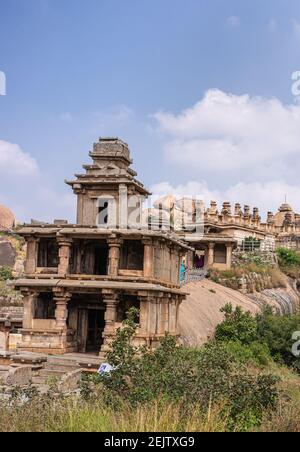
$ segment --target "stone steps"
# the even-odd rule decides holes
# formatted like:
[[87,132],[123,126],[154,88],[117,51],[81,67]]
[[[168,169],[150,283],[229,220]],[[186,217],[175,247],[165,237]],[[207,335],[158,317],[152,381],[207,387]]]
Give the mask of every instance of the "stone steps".
[[76,367],[77,365],[76,360],[74,359],[70,359],[59,356],[60,357],[54,356],[49,356],[47,360],[47,365],[64,366]]
[[62,370],[56,370],[46,368],[44,369],[43,369],[39,372],[39,376],[44,378],[45,379],[53,377],[58,377],[60,380],[64,375],[68,372],[66,372]]
[[32,380],[32,384],[35,385],[40,385],[45,383],[45,377],[37,375],[38,376],[33,376]]
[[54,370],[62,371],[65,373],[67,373],[80,369],[80,366],[76,365],[75,366],[71,365],[68,365],[67,362],[64,366],[64,364],[59,365],[51,364],[46,364],[45,369],[51,370],[56,371]]

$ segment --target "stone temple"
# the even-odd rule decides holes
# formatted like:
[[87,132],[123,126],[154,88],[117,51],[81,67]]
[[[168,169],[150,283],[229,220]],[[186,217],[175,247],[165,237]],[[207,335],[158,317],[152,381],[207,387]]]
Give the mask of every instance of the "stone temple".
[[95,144],[90,156],[93,163],[84,166],[84,173],[76,175],[75,179],[65,182],[72,187],[77,200],[77,220],[75,225],[56,219],[53,224],[31,224],[23,226],[17,233],[25,238],[27,245],[26,272],[25,277],[15,281],[15,285],[24,296],[24,310],[22,340],[18,347],[20,351],[53,354],[97,352],[102,357],[108,349],[117,329],[125,318],[129,307],[137,307],[139,328],[134,343],[154,347],[165,333],[178,336],[178,311],[185,294],[180,288],[180,266],[183,258],[192,248],[173,233],[150,229],[142,226],[142,200],[150,194],[136,178],[136,174],[131,168],[130,152],[127,144],[116,138],[104,138]]

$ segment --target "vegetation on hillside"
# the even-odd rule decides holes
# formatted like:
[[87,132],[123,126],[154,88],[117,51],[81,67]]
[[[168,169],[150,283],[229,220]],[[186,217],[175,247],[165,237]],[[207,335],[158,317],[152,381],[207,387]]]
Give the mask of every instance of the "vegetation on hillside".
[[296,251],[285,248],[278,248],[276,251],[278,265],[272,265],[264,260],[258,252],[250,253],[252,252],[245,253],[239,257],[239,262],[233,266],[230,270],[220,271],[222,270],[210,270],[210,277],[213,281],[235,290],[241,289],[241,280],[245,279],[252,282],[248,286],[250,292],[274,288],[283,288],[287,287],[289,277],[293,279],[300,279],[300,254]]
[[258,291],[266,289],[285,287],[287,286],[287,276],[277,267],[271,266],[257,262],[254,262],[232,267],[232,269],[223,271],[221,270],[210,270],[210,279],[215,282],[238,291],[241,287],[241,279],[246,279],[251,280],[252,291]]
[[220,342],[230,344],[234,343],[238,350],[240,345],[247,355],[251,349],[253,353],[254,360],[258,363],[262,357],[293,368],[298,369],[300,361],[292,353],[292,348],[295,341],[293,338],[294,333],[300,330],[300,313],[283,315],[273,312],[272,308],[265,306],[260,313],[255,316],[248,312],[243,312],[239,306],[234,310],[232,305],[228,304],[221,310],[225,315],[224,321],[216,327],[215,339]]
[[280,248],[276,250],[276,251],[278,258],[278,260],[279,266],[282,272],[288,276],[294,279],[299,279],[300,277],[300,255],[297,251],[291,250],[287,248]]

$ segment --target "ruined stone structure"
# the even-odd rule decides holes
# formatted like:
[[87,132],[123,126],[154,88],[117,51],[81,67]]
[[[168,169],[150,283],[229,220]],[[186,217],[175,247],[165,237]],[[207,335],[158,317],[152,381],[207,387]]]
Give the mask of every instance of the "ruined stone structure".
[[94,163],[84,166],[85,173],[76,175],[76,179],[68,182],[77,198],[77,221],[74,226],[60,219],[51,224],[26,224],[18,232],[27,242],[26,277],[15,281],[15,285],[24,296],[24,310],[21,351],[42,352],[50,354],[63,354],[69,352],[96,352],[102,355],[107,351],[118,327],[124,319],[129,308],[135,306],[139,311],[139,328],[135,340],[136,344],[156,345],[161,337],[167,332],[174,336],[178,335],[178,308],[185,296],[180,287],[180,265],[182,258],[191,248],[180,240],[175,234],[149,230],[140,223],[142,199],[148,196],[147,190],[136,178],[136,174],[131,168],[131,160],[128,145],[118,139],[99,139],[90,155]]
[[226,270],[231,268],[233,250],[238,248],[244,251],[252,251],[251,246],[262,251],[272,251],[281,246],[300,250],[300,215],[295,213],[291,207],[286,203],[280,206],[277,214],[268,213],[266,222],[262,222],[258,207],[252,210],[247,205],[242,209],[241,205],[237,203],[233,209],[229,202],[224,202],[220,211],[216,202],[212,200],[209,209],[202,205],[198,206],[201,215],[196,216],[196,201],[189,199],[176,199],[170,195],[156,201],[153,209],[148,209],[148,221],[153,224],[160,225],[161,229],[167,229],[176,230],[179,237],[194,248],[196,252],[187,254],[188,267]]

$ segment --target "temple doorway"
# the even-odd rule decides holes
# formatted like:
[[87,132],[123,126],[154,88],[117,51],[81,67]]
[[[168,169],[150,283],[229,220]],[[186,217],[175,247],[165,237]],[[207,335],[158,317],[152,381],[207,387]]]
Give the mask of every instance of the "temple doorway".
[[194,257],[193,267],[197,269],[204,269],[207,259],[205,250],[204,249],[202,250],[196,250]]
[[73,294],[68,307],[68,326],[70,339],[76,348],[78,353],[99,353],[103,342],[103,334],[105,327],[105,313],[106,307],[102,300],[101,294],[93,293],[76,293]]
[[88,326],[87,335],[86,352],[99,352],[100,349],[103,342],[102,334],[105,326],[104,315],[104,311],[100,310],[88,310]]

